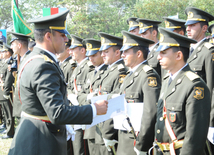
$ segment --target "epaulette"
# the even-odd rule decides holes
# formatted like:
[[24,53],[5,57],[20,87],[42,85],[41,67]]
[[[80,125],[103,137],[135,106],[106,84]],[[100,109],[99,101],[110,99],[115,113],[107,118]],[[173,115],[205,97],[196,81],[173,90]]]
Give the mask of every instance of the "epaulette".
[[93,67],[93,65],[90,60],[89,62],[88,60],[87,64],[89,67]]
[[150,66],[146,65],[144,65],[143,68],[144,72],[148,73],[153,70]]
[[213,45],[210,43],[207,42],[203,45],[208,49],[212,49],[210,48],[214,47],[214,45]]
[[125,69],[124,65],[123,64],[119,64],[118,67],[118,71],[121,71]]
[[41,55],[45,61],[53,63],[55,62],[49,58],[49,57],[45,55]]
[[70,60],[69,61],[70,64],[75,64],[76,62],[72,59]]
[[188,71],[184,74],[191,80],[189,81],[194,81],[195,79],[199,79],[200,77],[196,74],[190,71]]

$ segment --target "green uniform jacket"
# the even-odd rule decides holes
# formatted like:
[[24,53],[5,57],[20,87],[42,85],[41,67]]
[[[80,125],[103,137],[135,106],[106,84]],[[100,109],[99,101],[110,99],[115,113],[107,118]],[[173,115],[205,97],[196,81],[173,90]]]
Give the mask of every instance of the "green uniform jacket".
[[[103,76],[101,82],[101,91],[100,91],[102,95],[111,93],[114,91],[115,93],[119,93],[119,89],[127,73],[128,69],[124,64],[124,61],[121,59],[108,69]],[[118,130],[115,130],[113,126],[113,119],[109,119],[111,120],[108,120],[103,123],[98,124],[96,129],[95,136],[95,142],[99,144],[104,144],[103,139],[103,137],[107,139],[117,139]]]
[[205,147],[205,143],[207,136],[209,124],[210,112],[210,107],[211,103],[209,90],[207,86],[201,78],[191,71],[188,65],[181,70],[168,87],[169,76],[166,76],[163,81],[160,95],[158,103],[157,119],[155,131],[157,141],[163,143],[170,143],[172,142],[167,131],[165,126],[165,122],[163,118],[163,112],[164,100],[165,100],[167,112],[167,116],[174,133],[178,140],[184,140],[182,149],[176,149],[176,154],[183,155],[202,155]]
[[147,59],[149,66],[153,68],[157,72],[160,77],[161,77],[161,67],[159,62],[157,58],[159,53],[160,52],[156,52],[157,49],[159,45],[159,44],[158,42],[155,46],[150,52],[147,57]]
[[35,55],[45,55],[47,59],[39,58],[34,59],[27,64],[21,76],[20,83],[20,95],[22,103],[22,111],[32,115],[43,116],[47,115],[52,123],[45,122],[31,118],[27,117],[22,117],[21,121],[16,131],[10,148],[9,155],[21,155],[25,154],[38,155],[49,155],[47,154],[65,155],[67,154],[66,139],[66,129],[64,124],[89,124],[92,122],[93,114],[92,109],[90,105],[80,107],[76,106],[68,106],[69,102],[67,98],[66,86],[66,82],[64,80],[64,76],[60,68],[52,57],[48,53],[37,47],[34,47],[34,49],[26,58],[22,63],[20,69],[26,61],[30,58]]
[[60,66],[60,67],[62,70],[64,74],[66,83],[68,83],[69,80],[72,76],[72,74],[77,65],[75,61],[71,59],[73,58],[69,57],[67,58],[66,59]]
[[[187,62],[192,70],[197,74],[204,80],[208,87],[211,93],[211,99],[213,94],[214,76],[214,62],[213,64],[214,58],[214,46],[211,44],[210,44],[208,39],[203,40],[192,53],[189,58]],[[214,103],[213,101],[211,107],[210,122],[210,126],[214,127]]]
[[[144,107],[141,125],[141,129],[138,136],[138,140],[136,144],[136,147],[140,150],[148,151],[150,147],[152,147],[154,139],[155,125],[156,121],[157,103],[161,87],[160,77],[159,76],[154,69],[149,66],[147,62],[145,62],[139,66],[136,71],[131,74],[132,75],[127,75],[120,90],[120,94],[124,94],[125,92],[125,97],[128,104],[137,103],[137,102],[144,103]],[[120,130],[119,133],[119,140],[117,154],[130,155],[136,155],[135,151],[134,150],[134,138],[133,134],[126,131]]]

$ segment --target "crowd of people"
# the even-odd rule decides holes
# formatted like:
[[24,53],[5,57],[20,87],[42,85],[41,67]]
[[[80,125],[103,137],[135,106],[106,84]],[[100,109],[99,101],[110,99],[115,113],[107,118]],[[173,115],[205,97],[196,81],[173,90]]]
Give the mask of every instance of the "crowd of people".
[[[210,155],[214,154],[214,105],[213,98],[214,72],[214,47],[213,43],[214,37],[214,24],[209,26],[209,22],[214,21],[214,16],[200,9],[193,7],[188,7],[185,11],[187,16],[186,20],[164,17],[165,27],[160,27],[161,21],[132,17],[126,20],[129,25],[128,31],[122,31],[123,38],[102,32],[97,33],[101,40],[89,38],[84,39],[70,33],[66,30],[65,21],[69,10],[46,17],[30,20],[29,23],[34,23],[34,40],[23,34],[10,32],[11,37],[10,46],[2,42],[0,57],[0,92],[1,122],[0,131],[5,134],[1,139],[14,138],[8,155],[21,155],[25,154],[36,155],[58,154],[63,155],[144,155]],[[143,105],[143,113],[137,117],[142,117],[139,131],[118,129],[114,129],[114,120],[111,118],[90,128],[86,129],[84,124],[91,124],[93,119],[98,115],[106,114],[108,107],[108,100],[100,100],[93,103],[91,99],[96,96],[108,94],[108,99],[124,94],[127,104],[138,103]],[[205,36],[208,31],[210,33],[209,37]],[[14,130],[15,122],[18,127]],[[130,127],[133,122],[129,122]]]

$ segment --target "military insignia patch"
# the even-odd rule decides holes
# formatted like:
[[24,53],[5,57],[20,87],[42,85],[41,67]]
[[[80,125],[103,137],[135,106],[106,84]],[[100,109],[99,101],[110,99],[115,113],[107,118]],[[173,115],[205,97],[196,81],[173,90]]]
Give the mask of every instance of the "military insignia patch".
[[148,85],[152,87],[156,87],[157,85],[157,81],[156,77],[148,77]]
[[86,45],[87,49],[92,49],[92,44],[88,43]]
[[164,40],[164,35],[160,33],[160,40],[158,41],[163,42]]
[[176,120],[176,113],[174,112],[170,112],[169,114],[169,118],[171,122],[175,122]]
[[125,36],[123,36],[123,44],[127,42],[127,37]]
[[103,45],[105,42],[105,38],[103,37],[101,37],[101,44]]
[[141,22],[139,22],[139,27],[142,28],[143,28],[144,24]]
[[188,19],[193,18],[194,15],[192,11],[191,13],[189,10],[188,15]]
[[194,88],[195,92],[194,99],[195,97],[198,101],[199,100],[204,98],[204,88],[200,87],[196,87]]
[[134,25],[133,21],[129,21],[129,27],[132,27]]
[[128,100],[128,103],[134,103],[134,100]]
[[124,79],[126,76],[127,75],[120,75],[119,82],[119,83],[123,83]]

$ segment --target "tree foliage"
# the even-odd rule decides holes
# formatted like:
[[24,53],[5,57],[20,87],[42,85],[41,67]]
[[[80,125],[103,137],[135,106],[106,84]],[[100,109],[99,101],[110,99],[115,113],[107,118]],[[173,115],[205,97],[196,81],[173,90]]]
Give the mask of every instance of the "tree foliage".
[[[186,7],[191,6],[197,7],[210,13],[214,15],[214,0],[206,0],[206,4],[204,0],[115,0],[74,0],[48,0],[44,1],[38,0],[19,0],[19,7],[26,21],[30,19],[37,18],[42,16],[42,8],[49,7],[65,7],[70,10],[69,15],[67,19],[67,28],[70,33],[79,36],[83,38],[93,38],[97,39],[99,38],[97,34],[99,32],[104,32],[118,36],[122,36],[121,31],[128,29],[127,19],[130,17],[147,18],[145,19],[162,20],[162,16],[169,16],[179,14],[179,19],[187,19],[184,11]],[[11,4],[11,0],[0,0],[0,28],[12,30]],[[29,26],[33,28],[33,24]]]

